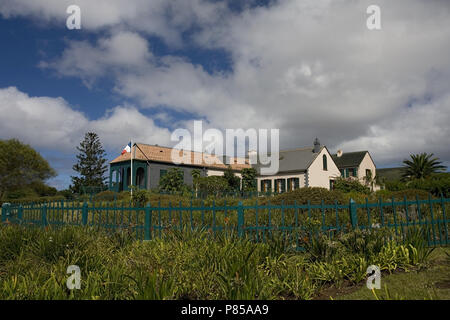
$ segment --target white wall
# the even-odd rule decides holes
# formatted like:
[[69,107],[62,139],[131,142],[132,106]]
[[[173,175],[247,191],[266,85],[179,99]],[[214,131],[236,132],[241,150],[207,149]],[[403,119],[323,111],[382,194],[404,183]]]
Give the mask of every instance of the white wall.
[[[224,175],[224,171],[220,170],[217,170],[207,169],[207,176],[222,176]],[[242,179],[242,175],[243,174],[234,172],[234,175]]]
[[[363,184],[367,183],[366,182],[364,178],[366,177],[366,169],[368,169],[372,171],[372,178],[374,179],[376,175],[376,167],[369,154],[370,153],[366,153],[366,154],[361,162],[359,167],[358,170],[358,177],[359,181]],[[379,186],[374,186],[374,189],[377,190],[379,189]]]
[[[333,180],[341,176],[340,172],[327,149],[324,147],[319,154],[315,159],[308,169],[308,173],[309,187],[321,187],[329,189],[330,187],[330,180]],[[327,171],[323,170],[323,155],[326,155],[327,159]]]

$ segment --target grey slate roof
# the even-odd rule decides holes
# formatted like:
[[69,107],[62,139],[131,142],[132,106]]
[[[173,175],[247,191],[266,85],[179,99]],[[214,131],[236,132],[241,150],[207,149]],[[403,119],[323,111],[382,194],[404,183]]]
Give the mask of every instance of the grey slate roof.
[[338,157],[337,154],[333,154],[332,157],[334,161],[338,168],[352,167],[356,167],[359,166],[362,161],[364,157],[368,151],[358,151],[356,152],[350,152],[346,153],[344,152],[341,157]]
[[311,164],[320,152],[324,147],[323,145],[320,149],[319,153],[313,153],[314,148],[310,147],[302,148],[291,150],[280,151],[279,156],[279,169],[278,173],[297,172],[306,171]]

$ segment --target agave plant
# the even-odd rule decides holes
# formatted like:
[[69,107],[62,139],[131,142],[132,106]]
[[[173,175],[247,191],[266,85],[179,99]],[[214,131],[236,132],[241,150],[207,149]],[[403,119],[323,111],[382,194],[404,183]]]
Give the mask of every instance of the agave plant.
[[445,171],[446,167],[442,165],[438,158],[433,158],[433,153],[429,154],[425,153],[419,154],[411,154],[411,160],[403,160],[404,165],[403,169],[404,171],[402,177],[409,180],[412,179],[423,179],[429,176],[434,173]]

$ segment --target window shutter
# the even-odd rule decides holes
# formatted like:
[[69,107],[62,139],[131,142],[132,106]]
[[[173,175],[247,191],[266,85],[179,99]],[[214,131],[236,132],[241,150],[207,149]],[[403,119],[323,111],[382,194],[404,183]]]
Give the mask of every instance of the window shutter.
[[294,190],[299,188],[299,178],[294,178]]
[[345,178],[349,177],[349,169],[347,169],[349,168],[345,169]]
[[286,191],[286,179],[281,179],[281,191],[282,193]]

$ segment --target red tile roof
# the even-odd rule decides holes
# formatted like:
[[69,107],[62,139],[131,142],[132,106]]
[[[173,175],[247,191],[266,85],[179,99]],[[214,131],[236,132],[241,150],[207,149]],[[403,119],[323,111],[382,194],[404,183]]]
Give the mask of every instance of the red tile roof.
[[[173,163],[171,155],[173,148],[142,144],[135,144],[135,155],[134,159],[145,161],[151,161],[167,163]],[[181,164],[210,168],[213,169],[225,169],[229,166],[223,163],[217,156],[205,153],[190,151],[184,151],[180,150],[180,156],[182,156],[181,152],[185,155],[190,155],[190,162]],[[250,168],[248,159],[242,158],[232,158],[234,161],[230,164],[233,170],[239,171],[245,168]],[[111,164],[127,161],[130,161],[131,157],[131,153],[126,153],[119,156],[112,161]],[[195,154],[200,161],[195,164]],[[244,164],[237,163],[238,159],[244,162]],[[206,159],[214,164],[205,163],[205,160]]]

